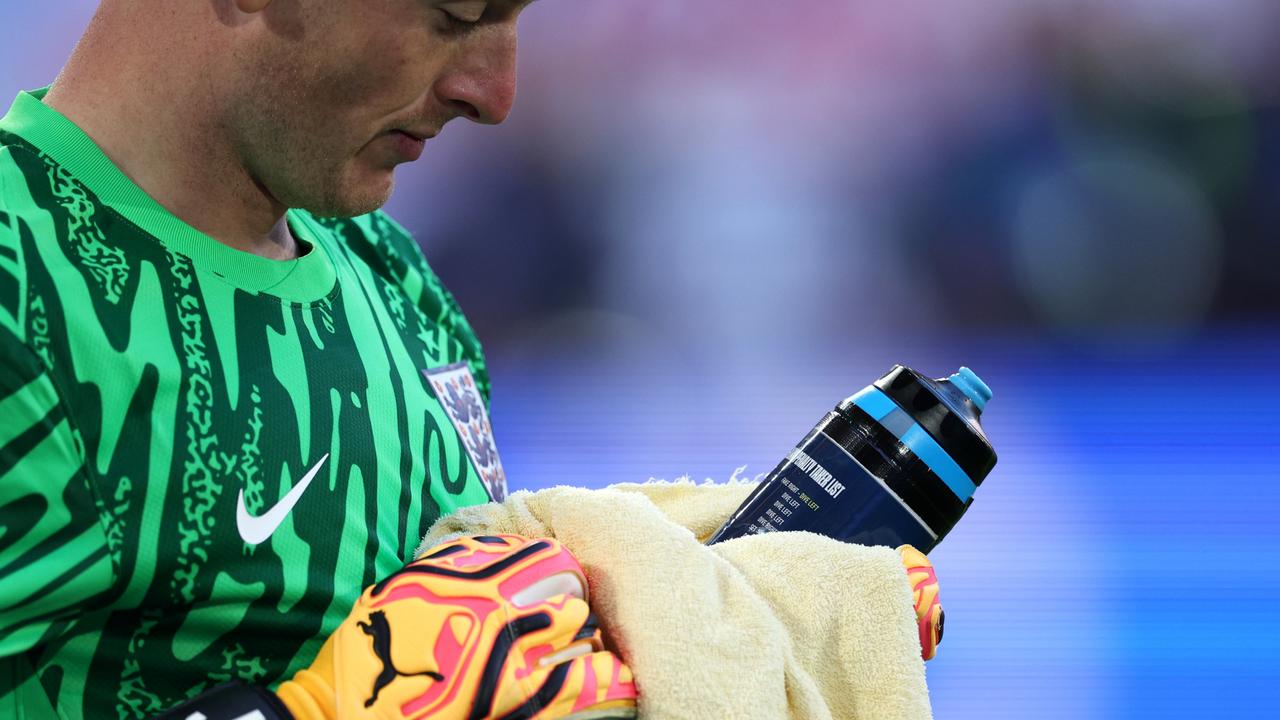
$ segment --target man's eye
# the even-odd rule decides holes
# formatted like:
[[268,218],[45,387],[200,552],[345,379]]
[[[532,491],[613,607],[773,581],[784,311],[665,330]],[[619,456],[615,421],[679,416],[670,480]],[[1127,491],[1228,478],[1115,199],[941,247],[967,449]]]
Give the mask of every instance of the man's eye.
[[475,27],[482,19],[486,12],[487,3],[483,0],[454,0],[451,2],[443,3],[437,9],[442,18],[442,26],[445,31],[452,33],[465,32]]
[[439,10],[443,20],[444,29],[448,32],[453,33],[465,32],[475,26],[478,21],[474,20],[470,20],[456,16],[444,10]]

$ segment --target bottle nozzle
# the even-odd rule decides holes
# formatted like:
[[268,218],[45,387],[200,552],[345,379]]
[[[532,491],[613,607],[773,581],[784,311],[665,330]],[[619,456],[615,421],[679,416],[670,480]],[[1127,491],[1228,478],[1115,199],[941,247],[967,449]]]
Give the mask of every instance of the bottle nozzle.
[[969,368],[962,366],[957,373],[950,376],[948,380],[952,385],[963,392],[974,404],[979,412],[983,411],[988,400],[992,398],[992,392],[989,386]]

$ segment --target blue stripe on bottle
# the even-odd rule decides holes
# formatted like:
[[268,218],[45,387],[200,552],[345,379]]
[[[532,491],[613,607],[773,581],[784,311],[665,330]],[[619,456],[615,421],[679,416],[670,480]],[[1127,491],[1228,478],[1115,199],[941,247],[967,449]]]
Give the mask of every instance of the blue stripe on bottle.
[[895,402],[881,391],[873,386],[869,386],[860,391],[850,399],[874,419],[878,421],[892,412],[901,410]]
[[962,501],[967,501],[974,493],[976,486],[968,476],[920,425],[916,424],[900,437],[901,442],[908,447],[934,471]]
[[927,465],[952,491],[963,502],[971,498],[977,486],[964,471],[929,434],[890,398],[877,388],[869,386],[852,397],[852,402],[889,430]]

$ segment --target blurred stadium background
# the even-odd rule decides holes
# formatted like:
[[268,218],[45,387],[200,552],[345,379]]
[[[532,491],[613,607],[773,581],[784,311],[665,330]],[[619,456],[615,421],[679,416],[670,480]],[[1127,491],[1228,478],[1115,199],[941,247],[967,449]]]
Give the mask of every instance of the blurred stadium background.
[[[719,479],[768,471],[831,405],[900,362],[939,377],[969,364],[996,390],[984,422],[1001,458],[966,518],[935,553],[949,618],[946,640],[928,670],[937,718],[1278,718],[1273,652],[1280,639],[1271,610],[1280,587],[1280,421],[1280,43],[1280,5],[1271,0],[1129,0],[987,0],[981,3],[857,2],[851,0],[575,2],[539,2],[522,19],[521,89],[516,111],[503,129],[452,124],[415,167],[404,167],[390,211],[414,232],[486,343],[494,380],[496,436],[513,488],[693,477]],[[85,0],[51,3],[0,2],[0,96],[51,82],[96,4]]]

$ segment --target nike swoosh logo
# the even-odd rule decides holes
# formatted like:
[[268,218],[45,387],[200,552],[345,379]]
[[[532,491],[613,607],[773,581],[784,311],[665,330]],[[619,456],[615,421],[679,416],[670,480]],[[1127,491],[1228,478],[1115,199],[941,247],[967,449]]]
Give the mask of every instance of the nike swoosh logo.
[[237,500],[237,528],[243,540],[250,545],[260,544],[272,535],[298,501],[329,456],[327,452],[303,477],[300,482],[293,486],[279,502],[265,513],[256,517],[250,514],[245,506],[243,487],[240,491]]

